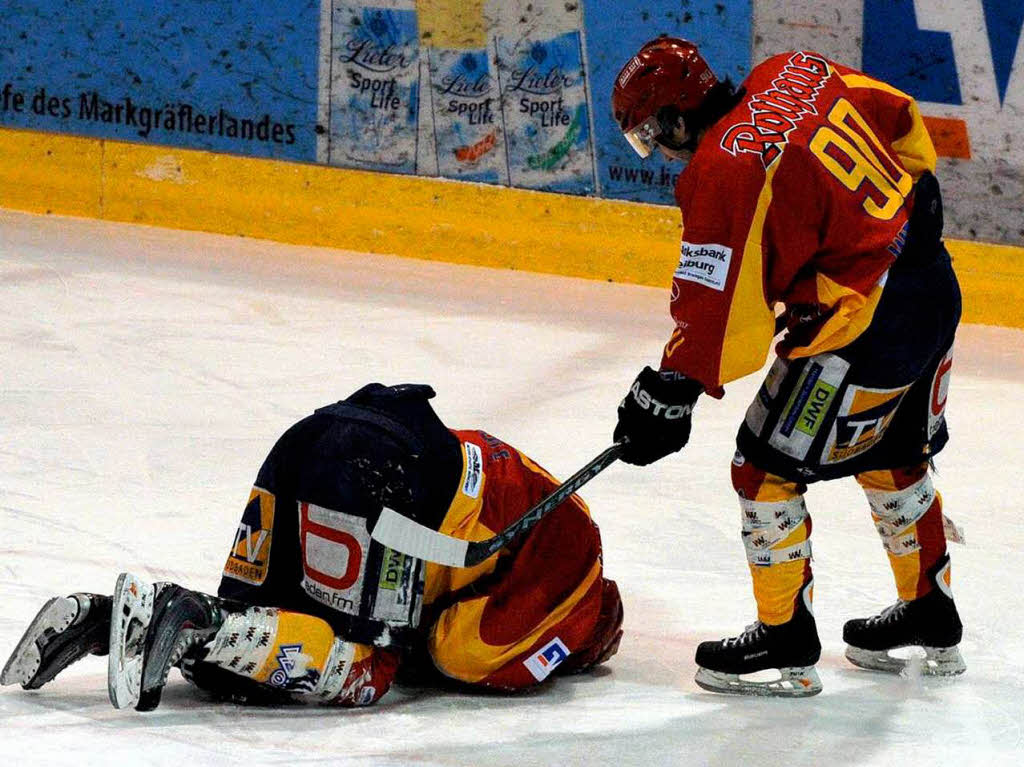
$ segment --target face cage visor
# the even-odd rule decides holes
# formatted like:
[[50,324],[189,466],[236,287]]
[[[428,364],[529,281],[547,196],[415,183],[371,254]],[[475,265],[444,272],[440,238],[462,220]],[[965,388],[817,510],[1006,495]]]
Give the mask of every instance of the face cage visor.
[[657,144],[657,138],[663,131],[657,115],[652,115],[632,129],[622,133],[631,146],[642,159],[649,157],[653,152]]

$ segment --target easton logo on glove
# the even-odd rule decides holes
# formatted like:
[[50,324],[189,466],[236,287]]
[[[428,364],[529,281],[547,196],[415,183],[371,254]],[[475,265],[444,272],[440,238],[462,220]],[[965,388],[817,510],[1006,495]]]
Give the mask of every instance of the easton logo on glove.
[[633,382],[630,390],[634,400],[642,409],[651,411],[654,416],[670,420],[683,418],[692,414],[693,404],[679,405],[667,404],[653,398],[649,392],[641,388],[639,380]]
[[672,371],[655,371],[647,366],[637,377],[618,409],[618,422],[614,434],[615,442],[625,442],[621,460],[634,465],[646,465],[682,448],[689,439],[693,406],[703,389],[700,383]]

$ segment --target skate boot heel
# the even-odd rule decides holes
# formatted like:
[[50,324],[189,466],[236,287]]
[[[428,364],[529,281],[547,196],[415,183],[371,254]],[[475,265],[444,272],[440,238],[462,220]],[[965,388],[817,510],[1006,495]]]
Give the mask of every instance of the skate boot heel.
[[64,597],[53,597],[45,603],[30,624],[0,674],[0,685],[20,684],[24,689],[37,689],[50,681],[65,668],[88,654],[104,654],[107,650],[107,628],[111,603],[108,597],[82,593]]
[[907,676],[917,675],[924,676],[949,677],[964,673],[966,665],[957,646],[962,637],[962,625],[948,587],[941,574],[950,567],[947,554],[935,564],[928,576],[935,586],[928,594],[911,601],[899,601],[871,618],[849,620],[844,626],[843,636],[847,643],[846,658],[857,667]]
[[923,647],[926,657],[921,661],[920,674],[928,676],[955,676],[965,672],[966,665],[957,646],[943,648]]
[[113,597],[113,607],[111,617],[108,666],[108,692],[111,703],[116,708],[121,709],[137,705],[140,698],[144,657],[144,644],[153,613],[155,587],[130,573],[122,573],[117,581]]

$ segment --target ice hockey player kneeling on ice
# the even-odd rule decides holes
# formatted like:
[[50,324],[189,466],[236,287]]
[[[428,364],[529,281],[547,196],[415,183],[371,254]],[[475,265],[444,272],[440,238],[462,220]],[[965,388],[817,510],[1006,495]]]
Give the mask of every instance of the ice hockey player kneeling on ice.
[[429,563],[386,548],[369,537],[368,525],[385,506],[443,533],[479,541],[512,523],[559,485],[549,474],[516,449],[482,431],[447,430],[427,401],[435,394],[428,386],[370,384],[341,402],[320,409],[293,426],[277,442],[259,472],[234,539],[217,597],[169,583],[150,584],[126,572],[119,577],[113,596],[81,594],[50,600],[38,613],[3,670],[1,682],[37,689],[85,654],[109,655],[109,695],[117,708],[155,709],[172,666],[216,697],[241,702],[275,703],[298,699],[348,706],[371,705],[387,692],[396,676],[416,684],[452,684],[503,691],[526,690],[554,675],[578,673],[605,662],[618,650],[623,612],[615,582],[603,577],[600,536],[585,504],[574,495],[517,540],[474,568],[457,569]]
[[[693,408],[702,392],[720,398],[725,384],[762,369],[777,334],[786,331],[775,347],[778,356],[739,429],[731,476],[742,510],[742,532],[758,610],[758,620],[738,636],[699,645],[697,684],[718,692],[804,696],[822,689],[815,671],[821,648],[811,607],[811,521],[803,500],[807,483],[853,476],[863,489],[895,576],[899,602],[871,619],[849,621],[843,630],[848,658],[857,666],[899,672],[908,662],[889,651],[915,644],[925,649],[924,674],[952,675],[965,670],[958,649],[962,628],[951,594],[942,502],[931,481],[928,462],[948,441],[944,410],[962,299],[942,238],[942,215],[934,148],[914,99],[887,84],[807,50],[778,54],[755,66],[740,87],[718,80],[693,43],[663,36],[644,45],[617,76],[612,96],[613,113],[626,139],[643,158],[655,151],[687,163],[674,190],[683,221],[681,257],[672,282],[671,311],[675,325],[657,369],[643,369],[619,408],[615,439],[629,438],[621,460],[643,466],[682,448],[689,438]],[[775,680],[756,681],[744,675],[778,668]]]

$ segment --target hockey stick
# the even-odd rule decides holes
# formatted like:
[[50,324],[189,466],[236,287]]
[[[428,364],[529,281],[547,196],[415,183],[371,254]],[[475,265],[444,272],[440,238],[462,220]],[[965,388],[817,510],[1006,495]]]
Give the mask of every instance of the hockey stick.
[[536,504],[520,518],[491,538],[474,542],[453,537],[428,528],[385,506],[370,534],[373,539],[394,550],[428,561],[452,567],[472,567],[482,562],[505,546],[517,536],[527,531],[571,495],[619,458],[624,447],[624,443],[616,442],[580,469],[548,496]]

